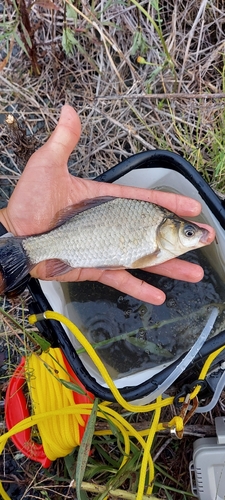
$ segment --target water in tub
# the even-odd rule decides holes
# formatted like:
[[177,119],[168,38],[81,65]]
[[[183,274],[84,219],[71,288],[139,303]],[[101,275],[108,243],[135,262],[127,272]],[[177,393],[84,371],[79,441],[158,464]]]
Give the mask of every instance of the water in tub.
[[[225,290],[222,269],[215,269],[210,262],[215,262],[215,254],[218,248],[215,243],[205,250],[201,250],[190,252],[183,257],[189,261],[203,265],[205,275],[202,281],[198,283],[190,283],[171,279],[138,270],[132,271],[134,275],[163,290],[166,294],[166,302],[160,306],[154,306],[137,300],[114,289],[95,282],[73,283],[62,284],[66,305],[65,312],[87,337],[94,347],[114,379],[133,374],[172,361],[191,347],[202,330],[211,310],[210,304],[220,304],[220,313],[211,334],[215,335],[225,327]],[[77,351],[82,353],[82,349]]]

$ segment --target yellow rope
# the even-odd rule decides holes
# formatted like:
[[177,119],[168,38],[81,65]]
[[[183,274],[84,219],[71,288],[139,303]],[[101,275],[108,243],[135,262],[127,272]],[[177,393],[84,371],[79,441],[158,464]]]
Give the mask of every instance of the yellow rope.
[[[150,452],[154,437],[156,433],[159,420],[161,411],[160,407],[156,409],[152,423],[150,428],[149,433],[144,450],[140,473],[137,497],[136,498],[137,500],[141,500],[143,496],[144,492],[145,483],[147,466],[148,461],[150,458],[149,467],[149,481],[147,489],[147,494],[152,494],[154,475],[154,464]],[[161,400],[161,396],[157,397],[157,401],[160,405]]]
[[[51,460],[68,455],[76,446],[80,445],[80,439],[79,426],[86,426],[82,415],[90,415],[92,408],[92,402],[75,405],[72,391],[61,382],[70,382],[71,378],[66,371],[62,354],[60,349],[50,349],[38,356],[34,353],[26,359],[26,378],[31,398],[34,415],[27,418],[17,424],[0,438],[0,454],[8,439],[19,432],[37,424],[46,456]],[[139,432],[121,415],[111,408],[109,403],[105,402],[98,405],[97,417],[110,420],[123,436],[124,446],[124,453],[121,468],[129,458],[130,450],[130,437],[135,438],[142,448],[143,452],[138,490],[136,500],[142,500],[146,482],[146,473],[148,467],[147,494],[151,494],[153,486],[154,474],[154,466],[150,451],[156,432],[164,428],[165,424],[159,423],[161,409],[173,402],[173,398],[162,399],[160,395],[155,402],[144,406],[134,405],[126,401],[122,396],[109,375],[105,367],[95,351],[84,336],[72,322],[60,314],[47,310],[42,316],[38,315],[38,319],[53,319],[65,324],[75,336],[94,362],[104,380],[112,392],[117,402],[127,411],[137,413],[154,411],[154,416],[149,430]],[[203,367],[199,377],[201,379],[205,378],[210,365],[215,358],[225,347],[223,346],[208,357]],[[182,417],[175,416],[166,426],[175,428],[177,432],[182,431],[184,426]],[[0,483],[0,494],[4,500],[10,499]],[[37,320],[37,316],[32,314],[29,318],[30,323],[34,324]],[[110,434],[113,432],[105,430],[94,433],[98,435]],[[200,389],[197,385],[191,395],[191,400]],[[147,441],[143,437],[147,435]]]
[[[211,365],[215,358],[225,349],[225,345],[222,346],[215,351],[210,354],[206,360],[201,371],[199,376],[199,380],[204,380]],[[190,396],[190,399],[194,399],[200,391],[201,387],[200,385],[197,385],[193,391]]]
[[[74,400],[72,390],[61,384],[60,379],[70,382],[70,376],[66,373],[62,354],[60,349],[49,349],[49,351],[43,353],[39,356],[33,354],[26,359],[26,378],[32,402],[34,415],[49,412],[70,406],[74,407]],[[79,425],[84,426],[85,422],[80,414],[73,415],[67,414],[55,417],[39,423],[38,428],[46,456],[52,461],[59,457],[64,457],[71,453],[75,447],[80,444],[80,438]]]

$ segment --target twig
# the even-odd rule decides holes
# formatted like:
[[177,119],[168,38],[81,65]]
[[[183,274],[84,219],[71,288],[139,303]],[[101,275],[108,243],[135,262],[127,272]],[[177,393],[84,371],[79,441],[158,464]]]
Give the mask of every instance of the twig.
[[[86,482],[82,482],[81,485],[81,490],[87,491],[98,494],[103,493],[106,491],[106,487],[101,485]],[[124,490],[118,489],[114,489],[116,490],[110,490],[108,493],[113,497],[117,497],[124,500],[135,500],[136,498],[136,494],[130,493]],[[160,500],[156,497],[152,495],[143,495],[141,500]],[[73,479],[70,484],[70,487],[76,488],[76,483]]]
[[204,15],[205,9],[208,2],[208,0],[202,0],[198,13],[192,26],[188,37],[185,54],[184,53],[183,64],[181,69],[180,78],[179,76],[180,81],[178,90],[180,90],[183,79],[183,75],[185,70],[185,67],[187,62],[188,54],[193,36],[196,29],[196,27],[202,15],[203,17]]
[[131,94],[117,95],[99,96],[95,96],[95,100],[108,100],[137,99],[150,99],[148,100],[155,99],[174,99],[172,100],[181,99],[225,99],[225,93],[189,93],[177,92],[175,93],[167,93],[137,94]]
[[153,462],[157,462],[156,461],[164,450],[170,443],[172,441],[173,437],[169,437],[162,445],[156,453],[153,458]]
[[146,141],[138,134],[136,132],[135,128],[124,124],[115,119],[111,116],[96,108],[96,112],[104,116],[112,123],[118,127],[120,129],[124,130],[131,136],[136,139],[146,147],[149,149],[155,149],[151,144]]
[[[184,435],[192,435],[198,437],[210,436],[214,436],[216,435],[215,426],[213,425],[205,425],[192,424],[188,425],[185,425],[184,431]],[[143,420],[145,421],[137,422],[133,422],[132,425],[137,431],[141,431],[149,429],[151,422],[147,420]],[[96,431],[105,430],[111,430],[106,422],[97,421],[95,428]],[[170,432],[170,429],[164,429],[164,430],[157,433],[158,436],[164,436]]]

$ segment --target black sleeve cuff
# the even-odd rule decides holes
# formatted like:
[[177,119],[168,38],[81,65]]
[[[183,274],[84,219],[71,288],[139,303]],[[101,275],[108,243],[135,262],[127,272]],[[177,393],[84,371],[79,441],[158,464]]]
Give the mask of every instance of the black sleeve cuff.
[[0,237],[9,232],[8,231],[5,227],[4,227],[2,223],[0,221]]

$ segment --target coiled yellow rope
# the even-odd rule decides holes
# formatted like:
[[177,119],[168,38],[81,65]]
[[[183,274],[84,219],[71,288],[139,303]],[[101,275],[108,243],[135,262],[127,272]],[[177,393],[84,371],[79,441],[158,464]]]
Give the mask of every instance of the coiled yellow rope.
[[[83,415],[91,415],[92,403],[79,404],[75,405],[72,390],[62,384],[62,380],[68,382],[72,379],[66,372],[62,354],[60,349],[50,349],[39,356],[33,354],[26,360],[26,377],[32,402],[34,414],[17,424],[0,438],[0,454],[2,451],[8,438],[27,428],[37,425],[42,441],[43,447],[47,457],[51,460],[68,455],[74,448],[80,444],[79,426],[85,426]],[[172,397],[162,400],[159,396],[155,403],[143,406],[133,405],[124,400],[95,351],[84,336],[72,322],[60,314],[48,310],[42,315],[33,315],[28,319],[32,325],[38,320],[45,319],[53,319],[65,324],[76,337],[79,342],[85,349],[97,367],[103,378],[108,385],[118,403],[127,410],[134,413],[156,411],[149,431],[137,432],[129,422],[116,412],[106,403],[99,404],[97,416],[106,419],[110,419],[122,434],[124,442],[124,455],[121,468],[128,459],[130,452],[130,437],[135,438],[143,449],[143,453],[138,490],[136,500],[142,499],[146,482],[146,472],[148,466],[148,481],[147,494],[151,494],[153,486],[154,474],[154,466],[150,452],[155,433],[163,428],[163,424],[159,423],[161,408],[174,402]],[[211,362],[207,360],[200,374],[201,379],[205,376],[211,363],[224,347],[222,347],[209,356]],[[174,418],[166,425],[170,427],[174,426],[177,432],[183,430],[183,422],[180,416]],[[10,500],[1,483],[0,490],[3,500]],[[112,431],[97,431],[96,434],[110,434]],[[191,400],[194,393],[201,389],[198,385],[191,395]],[[147,434],[147,440],[143,439]]]
[[[36,415],[68,407],[74,407],[73,391],[60,383],[60,379],[70,383],[70,377],[66,372],[61,350],[57,348],[42,353],[40,356],[33,354],[26,359],[26,378],[32,403],[34,415]],[[72,452],[74,448],[80,444],[80,438],[79,425],[84,426],[85,422],[80,414],[70,415],[72,414],[64,414],[59,416],[53,416],[49,419],[39,422],[38,429],[46,456],[52,461],[59,457],[63,457]]]

